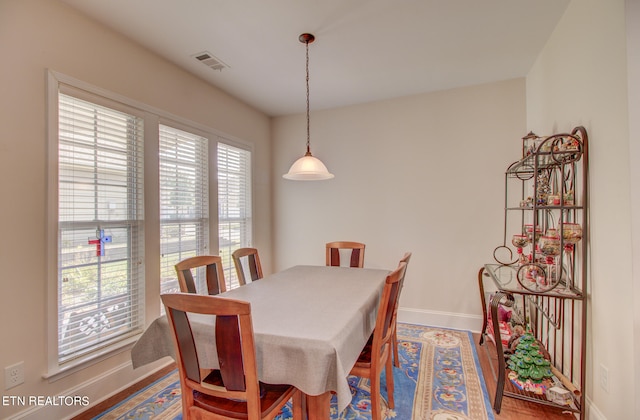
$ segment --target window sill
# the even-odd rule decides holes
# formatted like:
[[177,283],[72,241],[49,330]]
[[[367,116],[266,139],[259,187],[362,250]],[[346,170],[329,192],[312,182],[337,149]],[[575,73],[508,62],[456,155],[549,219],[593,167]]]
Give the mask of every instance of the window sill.
[[125,351],[129,351],[133,346],[140,336],[142,334],[137,334],[105,348],[85,356],[51,368],[48,372],[43,375],[43,378],[48,380],[50,384],[82,370],[88,367],[99,363]]

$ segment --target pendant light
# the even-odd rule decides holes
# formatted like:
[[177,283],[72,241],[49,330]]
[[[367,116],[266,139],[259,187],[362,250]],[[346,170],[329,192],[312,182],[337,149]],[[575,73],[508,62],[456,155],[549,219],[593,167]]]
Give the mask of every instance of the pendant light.
[[318,159],[312,156],[310,149],[310,123],[309,78],[309,43],[312,43],[315,39],[314,35],[307,33],[299,35],[299,41],[305,44],[306,48],[306,109],[307,131],[306,154],[294,162],[288,173],[283,175],[283,178],[291,180],[300,180],[304,181],[323,180],[334,178],[333,174],[329,173],[325,165]]

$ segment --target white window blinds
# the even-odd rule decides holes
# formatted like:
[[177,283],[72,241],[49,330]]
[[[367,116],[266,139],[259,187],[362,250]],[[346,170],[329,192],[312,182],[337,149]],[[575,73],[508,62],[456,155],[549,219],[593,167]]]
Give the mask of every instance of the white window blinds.
[[143,250],[143,145],[142,120],[138,116],[59,93],[58,146],[58,362],[63,363],[114,343],[140,331],[143,325],[142,296],[141,290],[144,279]]
[[[179,288],[174,266],[177,262],[192,256],[207,254],[209,241],[208,232],[209,228],[208,193],[208,144],[206,138],[161,124],[159,130],[159,162],[161,253],[161,293],[179,292]],[[195,281],[199,284],[205,282],[204,273],[197,272]]]
[[252,246],[251,162],[251,152],[247,150],[219,142],[217,147],[218,181],[218,208],[219,216],[218,225],[220,256],[222,257],[225,270],[225,277],[228,289],[239,286],[231,255],[238,248]]

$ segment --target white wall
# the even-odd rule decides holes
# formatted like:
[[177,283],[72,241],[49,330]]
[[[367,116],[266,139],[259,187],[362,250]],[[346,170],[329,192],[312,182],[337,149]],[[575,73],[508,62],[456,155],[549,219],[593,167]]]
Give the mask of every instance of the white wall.
[[640,179],[640,0],[626,0],[627,48],[627,76],[629,83],[627,91],[629,98],[629,152],[631,168],[631,209],[633,264],[633,307],[634,311],[633,328],[635,362],[634,367],[635,409],[636,417],[640,417],[640,189],[634,187]]
[[[638,418],[634,413],[636,391],[633,376],[634,368],[633,311],[630,192],[634,186],[630,183],[626,56],[624,0],[573,0],[527,78],[527,127],[539,134],[570,130],[577,125],[585,125],[590,137],[590,233],[590,257],[589,326],[587,368],[587,398],[591,403],[590,418],[625,419]],[[601,365],[608,369],[609,391],[605,391],[600,385]]]
[[[46,213],[46,165],[47,159],[45,81],[48,68],[221,132],[254,144],[255,194],[255,239],[268,270],[271,264],[270,122],[268,117],[183,71],[57,1],[45,0],[0,0],[0,233],[0,265],[3,271],[0,280],[0,369],[23,360],[25,367],[25,383],[6,392],[2,381],[2,395],[66,395],[72,388],[83,396],[90,391],[92,403],[149,371],[145,369],[130,371],[128,351],[52,383],[41,378],[46,371],[46,305],[45,233]],[[149,293],[158,288],[156,279],[149,277],[147,295],[151,298],[147,306],[147,323],[160,313],[158,293]],[[69,412],[51,408],[34,416],[38,418],[62,418]],[[22,407],[0,405],[0,419],[17,413]],[[102,379],[87,387],[85,381]],[[149,256],[147,263],[152,264],[155,256]]]
[[521,137],[525,135],[524,80],[519,79],[311,113],[311,148],[314,155],[322,160],[335,175],[335,179],[321,182],[297,182],[282,179],[292,162],[304,153],[306,137],[304,114],[273,119],[274,187],[274,227],[275,269],[282,269],[295,264],[324,264],[324,243],[334,240],[352,240],[366,243],[365,267],[394,268],[405,251],[413,253],[401,299],[400,320],[480,330],[481,309],[477,287],[477,272],[484,263],[491,262],[493,249],[503,241],[504,172],[508,165],[521,157]]
[[640,254],[640,189],[635,187],[640,179],[640,0],[626,0],[627,52],[629,118],[630,138],[631,190],[632,228],[633,271],[634,323],[633,322],[634,351],[635,417],[640,417],[640,371],[640,303]]

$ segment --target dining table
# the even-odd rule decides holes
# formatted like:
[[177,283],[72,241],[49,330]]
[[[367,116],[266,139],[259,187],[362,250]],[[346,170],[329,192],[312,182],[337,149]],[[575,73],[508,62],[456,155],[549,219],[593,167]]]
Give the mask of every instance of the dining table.
[[[256,351],[258,378],[264,383],[293,385],[305,394],[308,419],[329,419],[331,395],[336,393],[338,413],[350,404],[352,396],[347,377],[374,329],[380,296],[389,270],[379,269],[299,265],[267,276],[261,279],[222,293],[216,296],[250,302]],[[166,316],[161,316],[153,321],[132,348],[131,356],[134,369],[167,356],[175,357],[172,334]],[[214,369],[218,367],[217,355],[212,332],[214,321],[191,313],[190,319],[201,367]]]

